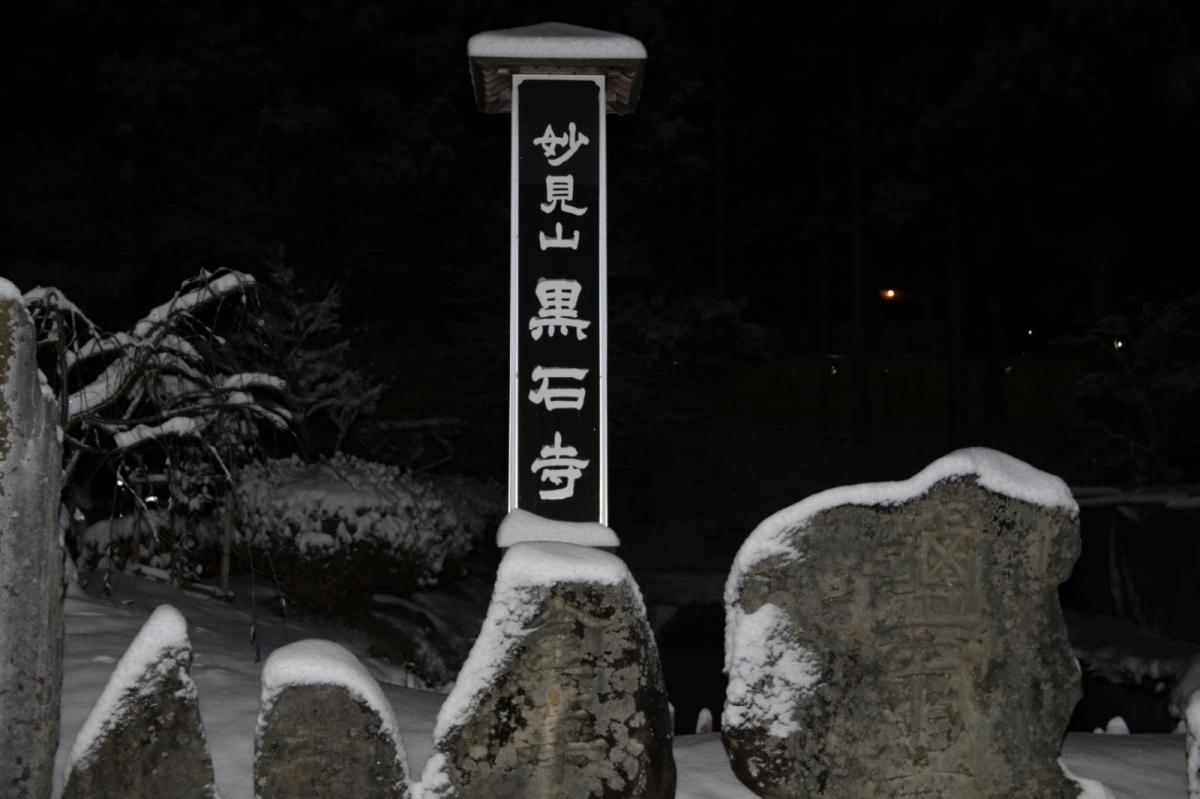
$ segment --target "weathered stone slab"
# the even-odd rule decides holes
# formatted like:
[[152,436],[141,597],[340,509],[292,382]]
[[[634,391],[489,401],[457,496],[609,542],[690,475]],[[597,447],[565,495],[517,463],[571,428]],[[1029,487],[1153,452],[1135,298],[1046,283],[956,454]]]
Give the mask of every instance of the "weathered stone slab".
[[1187,698],[1183,715],[1186,726],[1186,762],[1189,799],[1200,799],[1200,690],[1191,693]]
[[263,671],[262,703],[256,732],[254,774],[256,799],[294,799],[298,797],[322,797],[326,799],[400,799],[407,795],[407,770],[404,748],[392,708],[375,680],[352,654],[333,642],[309,639],[280,648],[269,657]]
[[37,369],[33,325],[15,286],[0,277],[0,643],[0,793],[11,799],[47,799],[51,795],[54,757],[58,742],[63,636],[63,555],[57,523],[61,465],[57,402]]
[[738,777],[759,795],[775,797],[923,797],[927,799],[1074,799],[1080,790],[1064,777],[1057,762],[1062,737],[1079,693],[1079,672],[1069,646],[1055,588],[1068,577],[1079,550],[1077,507],[1062,481],[996,451],[973,449],[951,453],[908,481],[841,488],[819,494],[766,520],[750,537],[738,555],[727,586],[727,669],[730,677],[722,737]]
[[485,625],[438,718],[433,753],[424,772],[423,787],[430,797],[556,799],[639,797],[667,799],[674,796],[676,778],[668,704],[655,644],[638,589],[624,564],[612,554],[571,544],[526,542],[513,545],[504,555]]
[[192,655],[183,616],[171,606],[163,605],[156,609],[118,663],[103,693],[78,733],[69,756],[63,799],[94,799],[98,797],[121,797],[125,799],[216,799],[211,760],[199,712],[196,689],[190,675]]

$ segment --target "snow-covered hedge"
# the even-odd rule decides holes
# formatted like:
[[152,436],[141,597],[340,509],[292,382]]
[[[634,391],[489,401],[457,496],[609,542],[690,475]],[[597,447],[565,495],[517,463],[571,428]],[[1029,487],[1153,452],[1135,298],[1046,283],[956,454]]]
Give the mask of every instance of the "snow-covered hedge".
[[428,478],[407,474],[394,467],[339,454],[316,463],[306,463],[295,457],[248,466],[240,473],[240,542],[234,547],[240,554],[248,549],[257,557],[267,556],[285,591],[298,602],[317,609],[342,612],[354,611],[374,592],[403,593],[434,584],[441,575],[459,576],[462,559],[488,523],[488,504],[471,497],[460,478],[445,479],[445,485]]
[[[188,580],[206,580],[216,572],[220,556],[221,519],[213,516],[172,517],[165,508],[153,508],[142,511],[135,509],[123,515],[101,519],[85,527],[77,534],[76,543],[78,550],[77,568],[84,572],[107,572],[111,566],[119,571],[131,565],[136,540],[138,565]],[[174,563],[177,555],[181,562]]]

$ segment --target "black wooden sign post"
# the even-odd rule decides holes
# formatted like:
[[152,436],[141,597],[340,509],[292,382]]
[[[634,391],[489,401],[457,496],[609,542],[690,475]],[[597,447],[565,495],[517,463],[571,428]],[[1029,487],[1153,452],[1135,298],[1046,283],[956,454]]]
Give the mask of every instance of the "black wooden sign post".
[[627,113],[636,105],[645,53],[640,43],[628,37],[555,23],[478,35],[468,45],[477,99],[484,111],[512,113],[512,137],[509,506],[550,520],[607,524],[606,269],[606,112]]
[[562,76],[518,75],[513,78],[513,282],[511,306],[512,378],[510,405],[510,480],[516,493],[512,505],[550,519],[606,522],[606,398],[605,369],[606,317],[604,229],[604,147],[603,76]]

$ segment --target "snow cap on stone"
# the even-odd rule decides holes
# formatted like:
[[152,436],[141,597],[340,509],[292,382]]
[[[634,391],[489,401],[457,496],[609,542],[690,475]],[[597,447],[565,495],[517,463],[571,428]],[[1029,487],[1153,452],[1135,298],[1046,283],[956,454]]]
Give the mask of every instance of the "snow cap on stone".
[[501,548],[507,548],[523,542],[558,542],[593,547],[616,547],[620,545],[619,539],[612,529],[602,524],[590,522],[571,522],[548,519],[520,509],[513,509],[502,522],[497,533],[497,545]]
[[21,301],[23,296],[19,289],[10,281],[6,278],[0,277],[0,299]]
[[395,744],[398,760],[403,763],[405,755],[394,711],[379,685],[357,658],[342,646],[331,641],[318,639],[309,639],[283,646],[273,652],[264,664],[261,685],[261,706],[258,722],[261,731],[266,716],[281,693],[289,687],[322,685],[343,687],[355,699],[365,704],[379,716],[382,729]]
[[[104,690],[77,734],[68,757],[68,772],[78,763],[87,757],[100,737],[110,730],[116,721],[123,699],[146,675],[148,669],[162,661],[164,655],[176,651],[189,651],[190,647],[185,617],[171,605],[160,605],[152,613],[117,664]],[[189,676],[184,673],[179,675],[185,688],[194,696],[195,688]]]
[[472,58],[513,58],[537,60],[637,60],[646,58],[646,49],[640,41],[627,35],[557,22],[548,22],[535,25],[477,33],[468,40],[468,55]]
[[904,504],[926,494],[937,482],[956,477],[974,477],[980,486],[993,492],[1032,504],[1065,510],[1075,518],[1078,514],[1078,505],[1063,480],[1004,453],[987,448],[973,447],[954,451],[932,463],[916,475],[904,481],[871,483],[837,487],[813,495],[768,517],[752,532],[738,552],[726,586],[726,603],[733,602],[743,574],[755,563],[774,555],[800,556],[786,541],[788,531],[803,527],[820,512],[844,505],[893,506]]
[[[626,565],[615,555],[588,547],[552,542],[526,542],[513,545],[506,552],[500,564],[491,602],[481,631],[450,693],[440,709],[434,733],[435,742],[440,740],[465,721],[493,683],[516,646],[528,633],[526,626],[539,608],[528,597],[529,589],[570,582],[606,585],[626,584],[630,589],[634,603],[645,610],[640,593]],[[426,779],[435,778],[436,767],[431,766],[426,769]]]

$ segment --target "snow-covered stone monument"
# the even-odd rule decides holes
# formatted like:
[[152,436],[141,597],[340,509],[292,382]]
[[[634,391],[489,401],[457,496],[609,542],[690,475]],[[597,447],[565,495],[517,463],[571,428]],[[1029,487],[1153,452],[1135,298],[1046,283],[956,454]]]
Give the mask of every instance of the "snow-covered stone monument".
[[357,799],[405,799],[409,790],[404,747],[393,709],[377,682],[352,654],[336,643],[323,640],[304,640],[276,649],[263,668],[261,704],[255,738],[254,782],[257,799],[288,799],[299,796],[350,797]]
[[639,590],[621,559],[592,547],[616,548],[619,539],[607,525],[605,399],[606,113],[628,113],[636,105],[645,53],[641,43],[626,36],[555,23],[477,34],[468,46],[476,97],[484,112],[512,114],[512,189],[509,513],[498,533],[498,544],[506,550],[483,629],[438,717],[433,751],[420,784],[429,797],[528,797],[532,799],[673,798],[676,781],[669,707],[655,643]]
[[217,799],[211,757],[199,710],[197,691],[191,676],[192,650],[184,617],[173,606],[161,605],[153,612],[118,663],[98,700],[76,735],[66,765],[63,799],[92,799],[99,797]]
[[1057,760],[1068,720],[1079,696],[1079,672],[1067,639],[1056,586],[1068,577],[1079,551],[1078,508],[1063,481],[994,450],[969,449],[952,452],[907,481],[842,487],[817,494],[768,518],[752,533],[738,553],[726,587],[726,663],[729,679],[722,737],[738,777],[759,795],[777,797],[926,797],[930,799],[1075,799],[1080,789],[1061,772]]
[[58,404],[37,367],[33,324],[16,287],[0,277],[0,787],[0,793],[12,799],[43,799],[51,795],[54,756],[58,741],[63,637],[63,555],[57,522],[59,503],[61,451]]
[[653,638],[639,591],[623,561],[608,552],[569,544],[526,542],[511,546],[500,565],[493,597],[483,629],[437,719],[433,752],[421,781],[429,797],[584,799],[599,797],[673,798],[676,780],[668,703]]

